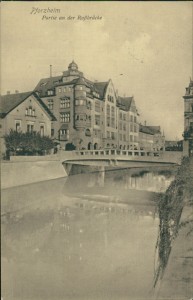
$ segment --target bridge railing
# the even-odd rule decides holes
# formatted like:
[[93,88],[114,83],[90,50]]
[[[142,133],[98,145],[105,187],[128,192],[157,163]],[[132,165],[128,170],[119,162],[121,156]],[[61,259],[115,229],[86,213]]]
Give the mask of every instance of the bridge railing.
[[139,150],[125,150],[109,149],[106,149],[102,150],[78,150],[73,151],[73,155],[78,156],[116,156],[162,156],[162,152],[149,151]]

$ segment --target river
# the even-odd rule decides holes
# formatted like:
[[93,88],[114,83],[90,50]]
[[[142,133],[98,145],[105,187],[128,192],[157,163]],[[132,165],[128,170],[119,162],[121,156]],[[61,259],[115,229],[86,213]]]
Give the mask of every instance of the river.
[[2,296],[4,300],[41,300],[48,299],[52,300],[73,299],[79,300],[112,299],[120,300],[127,299],[154,299],[153,284],[156,261],[156,245],[159,227],[159,221],[157,211],[157,202],[158,194],[165,191],[174,177],[174,171],[162,169],[152,171],[141,169],[127,169],[123,170],[110,170],[106,172],[83,173],[65,178],[2,190],[2,224],[1,228],[2,244]]

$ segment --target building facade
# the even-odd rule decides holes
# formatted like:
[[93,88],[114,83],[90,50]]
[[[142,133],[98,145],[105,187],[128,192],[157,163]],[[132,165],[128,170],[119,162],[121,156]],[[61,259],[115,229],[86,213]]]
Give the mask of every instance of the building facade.
[[44,103],[53,113],[57,120],[57,122],[52,123],[51,133],[53,138],[57,140],[64,149],[68,145],[72,145],[79,149],[90,149],[113,148],[126,149],[138,147],[138,136],[139,132],[138,119],[138,115],[134,99],[133,97],[120,97],[116,94],[113,83],[111,79],[105,82],[93,82],[84,77],[84,74],[78,70],[77,64],[74,61],[68,65],[68,70],[63,72],[61,76],[45,78],[40,80],[34,91],[37,93]]
[[154,151],[164,151],[165,149],[165,138],[164,134],[161,133],[161,127],[159,126],[148,126],[140,124],[139,127],[139,146],[141,150]]
[[144,150],[151,151],[153,150],[154,139],[154,135],[153,133],[148,127],[141,124],[139,126],[139,146],[140,150]]
[[[29,132],[36,131],[43,135],[51,136],[51,123],[57,120],[38,96],[35,92],[27,92],[25,93],[21,93],[9,94],[1,96],[1,109],[0,113],[1,123],[1,139],[6,134],[12,129],[16,131]],[[3,146],[2,153],[4,150],[4,143],[2,139],[2,148]]]
[[183,151],[185,156],[193,156],[193,82],[191,79],[189,85],[186,89],[186,92],[184,96],[183,95],[184,103],[184,131],[183,135],[184,139],[183,144]]

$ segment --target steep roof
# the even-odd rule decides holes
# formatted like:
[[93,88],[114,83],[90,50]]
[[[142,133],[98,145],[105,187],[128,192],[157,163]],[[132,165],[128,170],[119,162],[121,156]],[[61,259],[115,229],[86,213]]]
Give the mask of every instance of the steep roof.
[[153,131],[148,127],[150,126],[145,126],[141,124],[139,126],[139,130],[140,132],[152,135],[154,135]]
[[35,91],[39,92],[42,97],[46,96],[47,95],[47,91],[49,90],[53,90],[56,85],[60,82],[61,82],[62,78],[62,74],[61,76],[58,76],[46,78],[41,79],[37,85],[34,90]]
[[126,111],[129,111],[130,109],[133,98],[134,97],[121,97],[119,96],[117,100],[117,105],[122,109]]
[[28,97],[33,93],[31,92],[24,92],[26,93],[21,93],[11,94],[3,95],[1,96],[0,109],[0,113],[1,115],[5,115],[10,112],[10,111],[16,107],[21,103]]
[[161,127],[159,126],[148,126],[150,125],[146,126],[153,132],[153,134],[161,133]]
[[94,86],[98,92],[101,98],[103,99],[105,95],[106,89],[108,85],[109,82],[96,82],[95,81]]
[[44,110],[45,111],[46,111],[49,116],[51,120],[55,121],[56,119],[55,117],[52,113],[40,98],[35,92],[31,91],[30,92],[18,93],[14,94],[2,95],[1,98],[0,113],[0,117],[3,118],[10,112],[24,101],[30,96],[33,95],[40,104]]

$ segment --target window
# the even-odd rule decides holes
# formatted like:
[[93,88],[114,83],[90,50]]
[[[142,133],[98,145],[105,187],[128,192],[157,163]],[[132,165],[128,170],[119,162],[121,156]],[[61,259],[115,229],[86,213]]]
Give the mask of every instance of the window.
[[137,120],[137,117],[135,115],[134,117],[134,121],[136,124]]
[[15,123],[15,128],[17,132],[21,130],[21,120],[16,120]]
[[111,118],[111,127],[115,128],[115,118]]
[[34,125],[32,124],[27,124],[27,132],[33,132],[34,128]]
[[40,125],[40,135],[43,136],[44,136],[44,125]]
[[58,90],[58,93],[61,93],[62,91],[62,89],[60,87]]
[[123,124],[123,130],[126,131],[126,124]]
[[130,131],[134,132],[133,131],[133,124],[130,124]]
[[122,113],[120,111],[119,117],[121,121],[122,119]]
[[96,112],[100,112],[100,103],[99,102],[95,102],[95,110]]
[[85,105],[85,100],[76,100],[75,103],[76,106],[80,106],[78,105],[82,106],[80,105]]
[[87,101],[87,109],[91,110],[92,106],[91,108],[91,102],[89,101]]
[[100,116],[99,115],[95,115],[95,125],[101,126],[100,125]]
[[60,131],[60,135],[67,135],[67,138],[69,138],[69,129],[61,129]]
[[107,117],[107,127],[110,127],[110,117]]
[[131,114],[130,119],[131,123],[133,120],[133,116]]
[[134,125],[134,132],[137,132],[137,127],[138,126]]
[[51,135],[53,138],[54,134],[54,129],[51,129]]
[[52,90],[48,90],[47,93],[49,95],[54,95],[54,91]]
[[69,108],[70,106],[70,98],[63,98],[65,99],[61,99],[60,102],[60,108]]
[[66,86],[65,88],[64,86],[63,91],[66,92],[67,90]]
[[130,135],[130,142],[133,142],[133,135]]
[[111,116],[114,117],[115,117],[115,107],[112,106],[111,109]]
[[62,113],[64,112],[60,113],[60,121],[63,123],[69,123],[70,121],[70,113]]
[[53,102],[53,99],[48,99],[48,108],[51,110],[53,110],[53,104],[54,106]]
[[27,107],[25,111],[25,116],[31,116],[35,117],[35,109],[32,109],[31,105],[28,109]]
[[85,115],[87,114],[76,114],[75,116],[75,120],[78,121],[85,121],[87,116]]
[[126,118],[126,114],[123,113],[123,119],[125,122]]
[[107,105],[107,115],[110,115],[110,105]]
[[107,131],[107,138],[110,138],[110,133],[111,132]]
[[116,135],[115,137],[115,132],[111,132],[111,137],[114,141],[115,139]]

